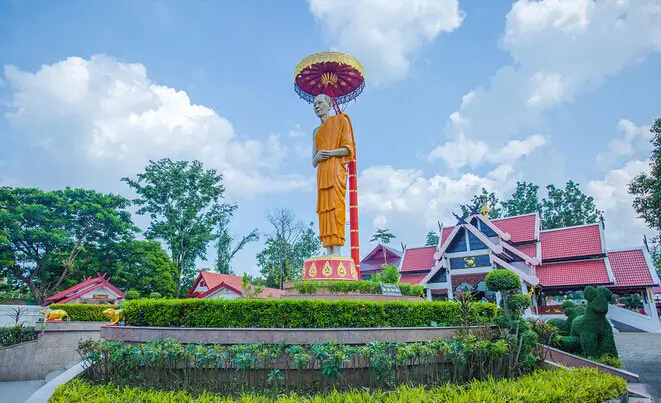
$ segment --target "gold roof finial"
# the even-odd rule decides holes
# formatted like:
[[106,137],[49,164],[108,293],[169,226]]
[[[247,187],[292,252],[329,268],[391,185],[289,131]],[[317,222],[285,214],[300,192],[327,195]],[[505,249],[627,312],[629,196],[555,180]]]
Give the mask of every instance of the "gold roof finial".
[[488,213],[491,211],[487,203],[487,198],[483,198],[483,203],[480,213],[487,219],[489,219]]

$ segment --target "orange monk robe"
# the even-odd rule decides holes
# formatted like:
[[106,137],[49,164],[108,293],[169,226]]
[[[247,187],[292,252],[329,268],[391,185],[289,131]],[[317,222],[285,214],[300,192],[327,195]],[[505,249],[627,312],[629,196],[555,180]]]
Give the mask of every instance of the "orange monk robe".
[[340,157],[332,157],[327,160],[319,162],[317,169],[317,207],[316,211],[319,216],[319,222],[320,238],[324,247],[332,245],[344,245],[345,239],[347,164],[352,161],[354,153],[353,131],[350,120],[346,114],[340,114],[328,118],[317,131],[315,138],[316,151],[333,150],[345,147],[349,150],[349,155]]

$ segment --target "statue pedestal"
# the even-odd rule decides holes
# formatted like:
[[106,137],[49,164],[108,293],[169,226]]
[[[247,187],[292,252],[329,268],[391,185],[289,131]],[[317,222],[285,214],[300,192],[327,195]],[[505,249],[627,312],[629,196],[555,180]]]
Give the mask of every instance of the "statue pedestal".
[[303,274],[303,280],[359,280],[358,274],[353,259],[349,257],[337,256],[327,256],[312,257],[304,261]]

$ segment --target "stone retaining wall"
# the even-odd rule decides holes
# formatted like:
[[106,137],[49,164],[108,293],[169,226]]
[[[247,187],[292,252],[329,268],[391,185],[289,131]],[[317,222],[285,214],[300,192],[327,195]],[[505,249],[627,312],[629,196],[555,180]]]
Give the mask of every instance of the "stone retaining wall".
[[307,329],[257,328],[182,328],[122,326],[118,327],[105,326],[101,327],[101,337],[108,340],[120,340],[128,342],[142,342],[172,338],[183,343],[228,344],[251,344],[255,343],[278,344],[313,344],[331,342],[342,344],[364,344],[377,341],[388,342],[416,342],[440,339],[448,339],[454,337],[459,327],[382,328],[341,328]]
[[59,323],[47,323],[44,336],[39,336],[37,340],[6,347],[0,349],[0,381],[12,381],[35,380],[44,379],[50,372],[65,369],[66,364],[80,359],[76,349],[79,341],[89,339],[99,339],[101,326],[105,324],[104,322],[63,322]]

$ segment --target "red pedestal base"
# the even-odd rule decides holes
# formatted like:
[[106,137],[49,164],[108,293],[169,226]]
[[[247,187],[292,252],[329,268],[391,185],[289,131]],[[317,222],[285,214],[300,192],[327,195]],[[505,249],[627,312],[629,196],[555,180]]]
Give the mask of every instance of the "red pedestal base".
[[304,261],[303,274],[303,280],[359,280],[358,274],[353,259],[349,257],[335,256],[320,256],[310,258]]

